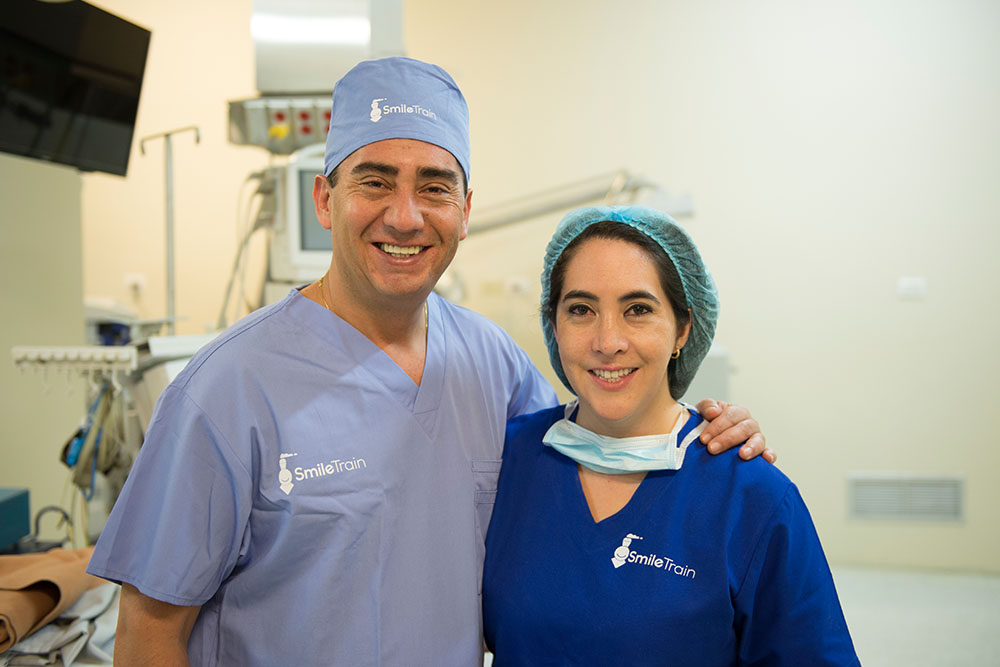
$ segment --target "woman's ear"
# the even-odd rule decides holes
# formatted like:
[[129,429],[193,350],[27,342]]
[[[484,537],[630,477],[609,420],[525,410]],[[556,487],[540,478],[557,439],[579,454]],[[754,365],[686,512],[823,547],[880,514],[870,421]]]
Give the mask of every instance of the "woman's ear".
[[683,348],[689,337],[692,325],[692,314],[691,309],[688,309],[688,321],[682,329],[678,333],[677,339],[674,348]]

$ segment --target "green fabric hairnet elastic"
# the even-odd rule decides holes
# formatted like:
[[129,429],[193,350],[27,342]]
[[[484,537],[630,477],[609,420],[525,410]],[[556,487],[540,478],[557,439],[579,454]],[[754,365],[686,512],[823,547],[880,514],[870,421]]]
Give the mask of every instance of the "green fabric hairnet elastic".
[[562,367],[553,328],[544,310],[550,296],[551,274],[557,261],[569,244],[590,225],[604,221],[614,221],[626,224],[650,237],[662,247],[677,269],[692,316],[692,326],[689,338],[674,366],[669,378],[671,394],[677,400],[686,392],[704,358],[710,349],[716,328],[719,311],[719,303],[716,285],[697,248],[687,232],[666,213],[642,206],[617,206],[613,207],[585,207],[570,212],[561,221],[547,246],[541,278],[542,328],[553,368],[564,385],[573,391]]

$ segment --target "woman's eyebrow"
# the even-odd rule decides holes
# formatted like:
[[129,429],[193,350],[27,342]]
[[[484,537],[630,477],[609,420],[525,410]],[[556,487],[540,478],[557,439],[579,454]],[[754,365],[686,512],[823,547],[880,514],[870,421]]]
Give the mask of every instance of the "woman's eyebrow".
[[651,301],[658,304],[661,302],[656,296],[650,292],[645,290],[635,290],[626,294],[619,298],[620,302],[636,299],[642,299]]
[[594,301],[598,300],[597,296],[589,292],[582,290],[571,290],[564,294],[561,300],[564,301],[571,299],[581,299]]
[[[644,290],[633,290],[619,297],[618,302],[624,302],[636,299],[647,300],[659,304],[660,300],[651,292]],[[595,301],[599,300],[595,294],[582,290],[572,290],[565,293],[561,300],[564,301],[571,299],[579,299]]]

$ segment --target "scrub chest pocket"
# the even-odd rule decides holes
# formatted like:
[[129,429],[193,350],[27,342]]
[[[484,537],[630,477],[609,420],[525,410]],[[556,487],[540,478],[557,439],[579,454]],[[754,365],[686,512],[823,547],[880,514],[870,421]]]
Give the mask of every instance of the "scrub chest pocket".
[[502,462],[501,460],[475,460],[471,462],[475,488],[475,498],[478,526],[484,540],[495,502],[497,493],[499,474]]

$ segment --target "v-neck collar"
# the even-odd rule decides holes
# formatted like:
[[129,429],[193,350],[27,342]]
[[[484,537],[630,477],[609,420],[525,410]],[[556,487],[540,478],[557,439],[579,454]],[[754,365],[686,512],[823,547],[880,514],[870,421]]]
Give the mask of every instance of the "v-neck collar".
[[[569,491],[558,495],[561,513],[571,526],[570,531],[581,549],[588,552],[606,550],[608,539],[618,539],[634,529],[650,511],[666,487],[681,470],[656,470],[648,472],[624,507],[614,514],[599,521],[594,520],[580,481],[576,461],[559,454],[557,464],[560,468],[558,474],[558,484]],[[700,422],[701,418],[693,413],[677,435],[682,439]]]
[[[447,344],[439,298],[433,293],[427,298],[428,316],[428,328],[424,367],[419,387],[392,358],[355,327],[322,305],[310,300],[297,291],[292,296],[290,306],[306,327],[348,356],[359,369],[383,387],[386,394],[415,415],[426,415],[434,413],[439,405],[445,377]],[[422,424],[428,432],[433,421],[421,419]]]

